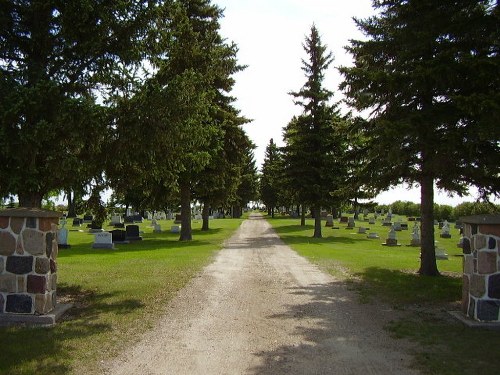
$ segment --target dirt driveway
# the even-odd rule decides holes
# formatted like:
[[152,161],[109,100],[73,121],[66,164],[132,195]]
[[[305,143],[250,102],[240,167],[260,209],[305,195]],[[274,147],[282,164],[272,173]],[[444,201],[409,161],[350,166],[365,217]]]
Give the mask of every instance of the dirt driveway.
[[160,318],[156,327],[145,334],[141,341],[106,366],[108,374],[209,374],[364,374],[419,374],[407,368],[411,359],[401,351],[407,345],[404,341],[391,339],[382,328],[394,312],[379,306],[359,303],[356,294],[347,290],[345,284],[324,273],[283,244],[267,222],[258,215],[245,221],[212,263],[179,294],[166,308],[165,315]]

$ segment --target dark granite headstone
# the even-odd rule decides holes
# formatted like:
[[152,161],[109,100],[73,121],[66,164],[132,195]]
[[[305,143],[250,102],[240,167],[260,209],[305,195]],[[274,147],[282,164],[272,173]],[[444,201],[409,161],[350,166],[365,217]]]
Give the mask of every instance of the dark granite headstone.
[[142,240],[142,238],[140,235],[139,230],[139,226],[137,225],[127,225],[126,228],[126,239],[130,241],[133,241]]
[[124,221],[126,223],[134,223],[134,219],[133,216],[125,216]]
[[93,216],[91,215],[84,215],[83,220],[84,223],[91,223],[93,220]]
[[112,242],[114,243],[121,244],[125,244],[130,242],[128,240],[127,242],[126,232],[127,231],[123,230],[116,229],[109,232],[112,234]]

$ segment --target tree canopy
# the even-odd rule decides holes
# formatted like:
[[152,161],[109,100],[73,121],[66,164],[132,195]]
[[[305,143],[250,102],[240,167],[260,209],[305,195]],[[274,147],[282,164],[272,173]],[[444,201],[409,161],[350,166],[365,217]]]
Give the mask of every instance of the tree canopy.
[[383,0],[373,2],[379,13],[371,18],[355,21],[367,40],[352,40],[346,49],[354,56],[354,66],[340,69],[345,78],[341,86],[348,98],[349,104],[359,110],[370,110],[371,114],[363,129],[366,139],[367,162],[362,174],[372,187],[383,189],[402,182],[419,185],[421,189],[422,243],[420,274],[438,275],[434,253],[433,197],[434,183],[439,188],[460,194],[466,193],[468,185],[476,185],[485,194],[498,194],[500,186],[498,161],[500,132],[497,122],[500,106],[498,42],[499,7],[489,1],[466,0],[437,2],[430,0]]

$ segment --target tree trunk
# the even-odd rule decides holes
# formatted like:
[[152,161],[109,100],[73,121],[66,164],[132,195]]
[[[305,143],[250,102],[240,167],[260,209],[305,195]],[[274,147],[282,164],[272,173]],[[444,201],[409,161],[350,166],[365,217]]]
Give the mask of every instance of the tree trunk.
[[67,217],[70,218],[75,218],[76,216],[76,209],[75,200],[73,195],[71,189],[68,189],[66,192],[67,199],[68,203],[68,213]]
[[180,180],[181,211],[181,224],[180,241],[192,241],[191,218],[191,188],[189,179],[185,177],[181,177]]
[[42,202],[43,194],[39,193],[31,192],[28,192],[24,193],[20,193],[18,194],[19,202],[19,207],[36,208],[41,208],[42,204]]
[[305,207],[303,203],[301,206],[301,226],[305,226],[306,224],[305,211]]
[[274,218],[274,205],[271,209],[271,217]]
[[432,177],[428,176],[424,176],[421,181],[421,261],[420,268],[418,272],[422,275],[433,276],[439,275],[435,255],[434,219],[433,209],[434,199],[434,181]]
[[315,223],[314,228],[314,233],[313,237],[316,238],[322,238],[321,227],[321,216],[320,209],[315,207],[312,212],[313,212],[314,216]]
[[208,203],[204,203],[202,211],[202,226],[201,230],[204,231],[208,231],[209,229],[209,216],[210,206]]

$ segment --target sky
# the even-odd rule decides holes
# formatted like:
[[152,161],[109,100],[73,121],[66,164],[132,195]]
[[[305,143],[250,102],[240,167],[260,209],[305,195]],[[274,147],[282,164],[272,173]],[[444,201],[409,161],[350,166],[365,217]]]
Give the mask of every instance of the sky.
[[[239,109],[242,115],[253,121],[243,127],[256,146],[255,157],[259,169],[263,161],[266,147],[272,138],[279,146],[283,146],[282,131],[294,115],[300,114],[300,108],[294,104],[289,92],[299,90],[304,84],[306,79],[302,70],[302,59],[308,59],[302,45],[313,24],[318,28],[322,41],[333,54],[334,60],[325,76],[324,86],[334,93],[334,101],[341,101],[343,96],[338,87],[342,79],[336,68],[340,66],[348,66],[352,64],[352,57],[343,50],[351,39],[362,39],[363,36],[354,23],[353,17],[364,19],[374,14],[370,0],[214,0],[213,2],[224,10],[224,17],[221,21],[221,33],[224,38],[235,43],[240,48],[237,56],[240,64],[249,66],[234,76],[236,83],[231,94],[236,98],[235,107]],[[399,200],[420,203],[420,192],[418,188],[409,189],[408,186],[399,186],[381,194],[375,199],[378,203],[387,204]],[[474,195],[465,198],[451,197],[445,192],[435,191],[435,203],[456,205],[464,201],[475,201]],[[340,107],[347,112],[347,107]]]

